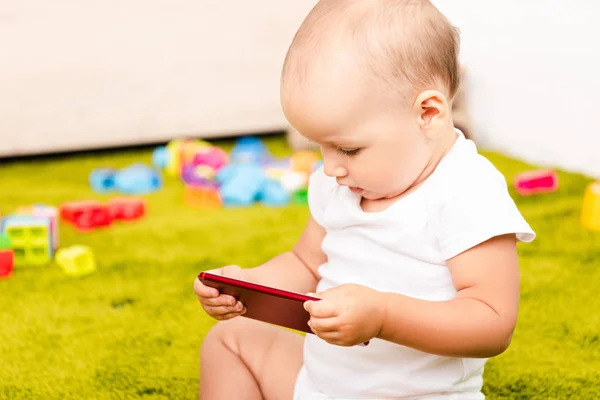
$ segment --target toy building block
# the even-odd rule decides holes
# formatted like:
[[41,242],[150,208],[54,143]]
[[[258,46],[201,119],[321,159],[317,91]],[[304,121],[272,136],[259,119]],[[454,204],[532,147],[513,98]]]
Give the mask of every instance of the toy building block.
[[101,193],[106,193],[115,190],[115,180],[114,180],[116,172],[114,169],[108,168],[99,168],[94,170],[90,173],[89,180],[91,186],[94,191]]
[[88,246],[78,245],[59,249],[56,255],[56,262],[61,269],[67,274],[73,276],[82,276],[90,274],[96,270],[96,264],[94,256],[91,250]]
[[153,152],[152,159],[152,164],[154,167],[162,170],[165,169],[168,164],[169,160],[169,154],[167,150],[166,146],[161,146],[156,148]]
[[318,153],[311,151],[300,151],[293,154],[290,159],[290,166],[293,171],[301,172],[309,174],[315,169],[315,165],[321,160]]
[[538,170],[534,171],[530,171],[522,173],[516,176],[514,182],[514,186],[517,193],[521,195],[530,195],[540,193],[548,193],[556,191],[558,188],[558,177],[555,171],[551,170]]
[[0,231],[9,237],[12,249],[14,253],[14,264],[18,266],[21,265],[42,265],[47,264],[50,260],[52,255],[51,240],[51,231],[49,218],[26,215],[14,215],[4,217]]
[[158,171],[155,170],[151,167],[142,163],[137,163],[118,171],[114,176],[115,189],[126,194],[143,194],[153,192],[159,189],[162,185],[162,179]]
[[582,226],[590,230],[596,231],[600,231],[600,181],[598,181],[588,185],[584,197],[580,219]]
[[12,274],[14,266],[14,253],[11,247],[10,238],[6,235],[0,234],[0,279],[9,277]]
[[62,219],[72,224],[80,231],[89,231],[96,228],[109,226],[112,222],[108,207],[104,204],[98,201],[89,200],[87,201],[78,201],[65,203],[60,208],[60,214]]
[[218,189],[217,185],[186,185],[184,189],[184,203],[189,206],[200,209],[211,210],[221,208],[222,204],[221,198]]
[[291,203],[294,204],[304,205],[308,204],[308,190],[305,188],[297,191],[292,194],[291,199]]
[[16,209],[15,214],[20,215],[30,215],[36,217],[44,217],[49,218],[50,222],[51,236],[51,240],[52,250],[55,251],[59,248],[59,234],[58,211],[56,207],[51,206],[43,204],[35,204],[31,206],[23,206]]
[[9,236],[4,234],[0,234],[0,250],[6,250],[11,249],[11,241]]
[[123,220],[128,221],[140,219],[145,215],[146,209],[146,204],[144,200],[139,198],[120,197],[109,200],[108,204],[109,214],[113,220]]

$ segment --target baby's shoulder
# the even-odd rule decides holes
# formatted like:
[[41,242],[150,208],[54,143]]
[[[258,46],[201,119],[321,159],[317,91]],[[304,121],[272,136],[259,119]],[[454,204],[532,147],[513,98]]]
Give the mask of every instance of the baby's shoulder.
[[477,193],[484,194],[489,191],[495,191],[499,190],[503,191],[507,189],[507,182],[505,177],[496,167],[491,161],[479,153],[474,144],[470,141],[465,141],[462,145],[458,147],[441,162],[434,174],[433,190],[452,197],[470,196]]

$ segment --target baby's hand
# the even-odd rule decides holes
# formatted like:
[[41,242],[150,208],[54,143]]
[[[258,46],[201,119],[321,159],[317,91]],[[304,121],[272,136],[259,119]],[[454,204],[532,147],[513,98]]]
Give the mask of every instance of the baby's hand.
[[[194,283],[194,290],[203,308],[209,315],[218,320],[227,320],[244,314],[247,311],[243,304],[231,296],[219,293],[217,289],[203,285],[197,277]],[[235,265],[231,265],[207,272],[241,280],[244,280],[244,270]]]
[[382,293],[364,286],[353,284],[345,284],[314,295],[322,300],[305,302],[305,308],[311,316],[309,323],[312,331],[319,337],[332,344],[344,346],[352,346],[366,342],[377,336],[380,332],[385,314],[385,304]]

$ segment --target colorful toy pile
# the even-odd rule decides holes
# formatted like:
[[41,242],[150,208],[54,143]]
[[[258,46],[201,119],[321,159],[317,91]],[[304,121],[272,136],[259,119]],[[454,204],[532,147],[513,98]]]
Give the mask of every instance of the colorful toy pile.
[[256,137],[243,137],[238,140],[229,155],[223,150],[204,141],[185,139],[176,139],[170,142],[166,146],[155,149],[153,156],[153,163],[155,167],[163,169],[170,175],[180,177],[184,183],[184,203],[190,206],[205,209],[214,209],[223,206],[247,206],[258,202],[270,206],[279,206],[291,203],[306,203],[308,179],[320,161],[319,155],[315,152],[305,151],[296,153],[287,159],[277,159],[271,155],[262,141]]
[[78,232],[89,232],[104,227],[108,227],[116,221],[126,222],[138,220],[146,215],[146,204],[143,199],[130,197],[115,197],[105,203],[93,200],[79,201],[65,203],[58,208],[41,204],[17,208],[14,213],[3,217],[0,222],[0,278],[5,278],[11,276],[15,267],[26,267],[48,265],[54,257],[57,265],[67,274],[74,276],[81,276],[89,274],[96,270],[96,262],[92,251],[88,246],[77,245],[59,249],[58,235],[59,217],[65,222],[74,226]]

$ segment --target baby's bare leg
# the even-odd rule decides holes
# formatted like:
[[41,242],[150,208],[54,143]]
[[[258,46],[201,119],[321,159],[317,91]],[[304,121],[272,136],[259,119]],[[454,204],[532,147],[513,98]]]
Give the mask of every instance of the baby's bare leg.
[[303,336],[263,323],[242,317],[239,317],[218,323],[208,334],[203,343],[201,353],[200,400],[257,399],[276,400],[292,398],[296,378],[302,365]]

